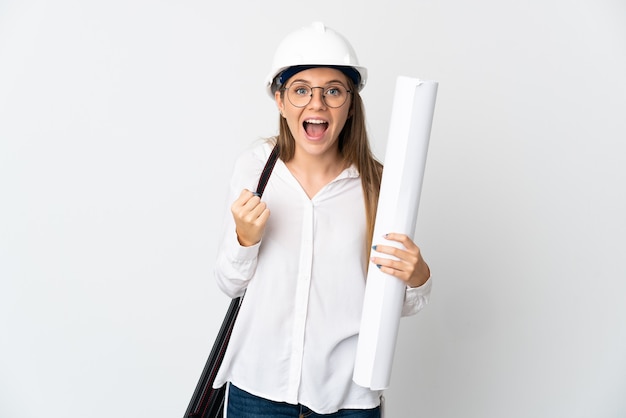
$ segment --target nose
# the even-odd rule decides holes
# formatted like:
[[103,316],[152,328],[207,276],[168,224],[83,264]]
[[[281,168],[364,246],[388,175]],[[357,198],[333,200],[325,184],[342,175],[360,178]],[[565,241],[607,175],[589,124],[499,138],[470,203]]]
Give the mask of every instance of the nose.
[[[309,106],[316,108],[321,108],[326,107],[326,105],[324,99],[324,88],[322,87],[312,87],[311,90],[311,99],[309,103]],[[315,91],[316,89],[320,89],[319,95],[315,96]]]

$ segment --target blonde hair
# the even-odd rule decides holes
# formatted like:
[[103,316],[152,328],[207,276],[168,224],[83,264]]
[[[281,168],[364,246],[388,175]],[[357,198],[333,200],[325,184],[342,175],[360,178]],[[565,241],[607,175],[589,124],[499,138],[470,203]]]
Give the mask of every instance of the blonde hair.
[[[338,142],[339,152],[347,165],[355,165],[360,175],[364,198],[367,238],[364,246],[367,255],[372,244],[374,225],[380,188],[383,166],[372,153],[366,128],[364,107],[360,95],[351,79],[347,78],[349,88],[352,92],[351,108],[349,112],[349,117],[343,129],[339,135]],[[295,141],[285,118],[279,116],[279,134],[273,140],[279,147],[279,158],[285,162],[290,161],[295,155]],[[284,89],[280,93],[284,99]]]

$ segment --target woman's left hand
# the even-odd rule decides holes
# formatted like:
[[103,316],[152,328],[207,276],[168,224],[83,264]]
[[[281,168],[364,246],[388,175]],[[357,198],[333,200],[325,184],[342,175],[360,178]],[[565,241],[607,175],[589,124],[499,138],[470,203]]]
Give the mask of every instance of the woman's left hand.
[[384,257],[379,257],[375,256],[370,259],[383,272],[392,275],[403,281],[410,287],[418,287],[424,284],[430,276],[430,269],[422,257],[419,247],[405,234],[391,233],[385,235],[385,239],[395,241],[400,243],[405,247],[402,249],[385,245],[374,245],[373,249],[377,252],[388,255],[395,256],[397,260]]

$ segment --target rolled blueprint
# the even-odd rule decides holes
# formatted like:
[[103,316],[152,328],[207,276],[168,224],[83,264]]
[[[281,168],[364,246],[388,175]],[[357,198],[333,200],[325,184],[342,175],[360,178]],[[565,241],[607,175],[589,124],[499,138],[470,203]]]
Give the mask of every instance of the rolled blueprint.
[[[406,77],[397,77],[395,92],[378,206],[374,229],[374,243],[383,241],[385,245],[403,247],[400,243],[384,240],[384,234],[391,232],[403,233],[413,238],[415,229],[438,84],[434,81],[422,81],[418,79]],[[367,278],[361,325],[357,349],[353,379],[358,385],[376,390],[386,389],[389,384],[398,330],[404,299],[406,286],[404,282],[375,268],[369,268]]]

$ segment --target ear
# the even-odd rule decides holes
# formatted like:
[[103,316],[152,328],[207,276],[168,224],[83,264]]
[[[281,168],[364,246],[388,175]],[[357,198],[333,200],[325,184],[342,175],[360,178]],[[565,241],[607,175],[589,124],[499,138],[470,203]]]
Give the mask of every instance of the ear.
[[284,103],[282,99],[280,90],[277,90],[275,93],[275,101],[278,109],[282,117],[284,110]]

